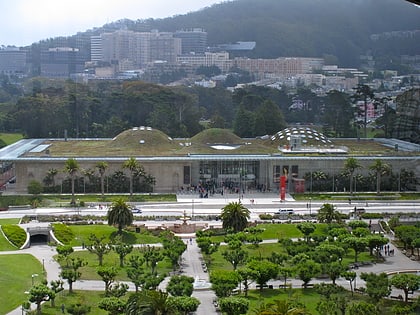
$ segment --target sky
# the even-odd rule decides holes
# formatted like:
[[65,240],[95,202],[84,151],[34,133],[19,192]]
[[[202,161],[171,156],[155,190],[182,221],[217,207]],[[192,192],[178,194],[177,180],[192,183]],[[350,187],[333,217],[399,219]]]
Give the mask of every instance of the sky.
[[107,23],[126,18],[134,20],[152,18],[163,18],[195,11],[224,1],[220,0],[0,0],[0,46],[6,46],[10,45],[21,46],[29,45],[40,40],[60,36],[69,36],[95,27],[99,27]]

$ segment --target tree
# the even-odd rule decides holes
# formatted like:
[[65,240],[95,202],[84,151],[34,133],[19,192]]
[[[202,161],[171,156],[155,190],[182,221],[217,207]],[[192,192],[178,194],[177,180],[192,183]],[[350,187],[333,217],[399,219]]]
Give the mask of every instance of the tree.
[[67,267],[69,266],[68,261],[69,263],[69,258],[70,254],[74,252],[74,250],[72,246],[68,245],[58,245],[56,248],[58,255],[59,255],[58,258],[59,261],[64,260],[66,263]]
[[405,295],[405,299],[404,299],[407,304],[408,300],[408,296],[409,292],[413,292],[419,289],[420,287],[420,276],[413,274],[406,274],[400,273],[402,274],[397,274],[392,277],[390,281],[393,286],[399,289],[403,290],[403,291]]
[[304,223],[299,223],[297,226],[298,230],[300,230],[304,235],[306,239],[306,242],[309,243],[310,239],[310,234],[312,234],[316,229],[316,227],[314,223],[310,222],[302,222]]
[[123,228],[132,224],[134,219],[133,214],[131,210],[128,205],[123,198],[119,198],[113,202],[107,215],[108,219],[108,225],[118,225],[118,233],[122,235]]
[[28,185],[27,189],[29,194],[36,195],[38,195],[42,193],[43,192],[43,188],[41,183],[35,180],[31,180]]
[[197,245],[200,249],[203,254],[210,255],[218,250],[220,243],[218,242],[214,242],[210,237],[206,236],[200,236],[202,237],[197,237],[196,240]]
[[271,279],[277,278],[276,277],[278,273],[278,266],[275,264],[269,261],[262,260],[262,261],[253,260],[247,264],[247,267],[253,271],[251,275],[253,280],[259,285],[260,291],[262,291],[264,285]]
[[133,193],[133,181],[134,173],[141,167],[137,160],[133,157],[131,157],[123,163],[123,169],[127,169],[129,171],[130,189],[130,198],[132,197]]
[[111,247],[107,244],[103,242],[105,238],[105,236],[98,237],[98,236],[94,234],[90,234],[89,238],[90,244],[87,244],[86,249],[87,247],[88,251],[98,256],[98,262],[99,266],[102,266],[103,262],[103,258],[105,254],[109,253],[111,251]]
[[390,282],[386,273],[375,274],[373,273],[361,273],[360,277],[366,282],[366,292],[372,300],[376,303],[382,298],[389,296],[391,292]]
[[71,305],[67,307],[67,312],[72,315],[84,315],[89,313],[91,309],[91,307],[87,305],[82,305],[81,303],[77,303],[75,304],[71,304]]
[[60,274],[61,278],[67,280],[69,287],[69,293],[72,293],[72,286],[74,282],[78,280],[81,276],[81,271],[80,273],[79,268],[86,265],[87,263],[82,259],[78,257],[79,258],[72,258],[69,265],[63,269],[62,270]]
[[193,292],[193,288],[194,278],[188,276],[182,275],[178,276],[172,276],[169,281],[167,287],[166,291],[170,293],[173,296],[191,296]]
[[237,273],[233,271],[221,270],[215,270],[210,273],[210,281],[212,284],[212,289],[215,293],[217,297],[221,298],[223,297],[227,297],[231,294],[232,290],[236,288],[240,281],[240,277]]
[[71,203],[73,205],[75,205],[75,195],[74,197],[75,192],[75,188],[74,186],[76,175],[80,168],[78,162],[73,158],[68,158],[70,159],[66,160],[64,170],[70,177],[71,181],[71,192],[72,196]]
[[100,300],[98,304],[98,307],[108,312],[109,315],[116,315],[123,314],[124,310],[125,310],[126,302],[123,300],[117,297],[113,296],[109,297],[106,297]]
[[44,284],[39,284],[32,287],[29,292],[29,301],[36,304],[37,306],[37,314],[41,314],[41,303],[49,300],[50,295],[52,291]]
[[327,203],[322,205],[318,212],[318,221],[321,223],[325,223],[330,224],[335,221],[335,222],[340,223],[341,221],[341,214],[337,211],[335,206],[332,204]]
[[344,239],[344,241],[348,246],[354,250],[355,256],[355,262],[359,261],[358,260],[358,254],[366,249],[368,242],[366,238],[361,238],[353,236],[349,236]]
[[219,299],[219,305],[222,312],[227,314],[228,315],[235,315],[246,314],[249,308],[249,302],[247,299],[239,297],[227,297]]
[[395,235],[403,244],[404,245],[404,249],[408,249],[411,248],[412,254],[413,256],[414,252],[413,241],[418,238],[420,237],[420,232],[418,227],[410,225],[401,225],[394,228]]
[[371,235],[369,235],[366,237],[367,241],[367,247],[368,245],[370,251],[370,255],[373,255],[373,251],[376,250],[376,258],[379,259],[380,252],[380,248],[388,243],[388,239],[381,235],[375,234]]
[[296,265],[296,272],[299,279],[303,281],[303,287],[306,288],[308,283],[309,283],[312,278],[320,274],[321,270],[321,265],[312,260],[308,259],[300,262]]
[[116,267],[112,266],[102,266],[97,268],[97,273],[105,284],[105,296],[108,296],[110,287],[115,280],[116,275],[118,274],[118,270]]
[[235,233],[243,230],[247,227],[248,221],[250,217],[250,212],[247,208],[243,206],[241,202],[231,202],[222,208],[221,216],[220,216],[223,223],[223,229],[232,229]]
[[181,314],[186,315],[187,315],[195,312],[200,304],[200,302],[197,298],[188,296],[174,296],[176,297],[171,297],[171,302],[177,311],[178,310]]
[[362,167],[358,160],[356,158],[350,157],[348,158],[347,158],[344,164],[344,170],[349,173],[350,188],[349,186],[350,195],[353,195],[353,184],[354,172],[358,169]]
[[336,279],[339,278],[339,277],[345,269],[341,262],[335,261],[334,261],[327,264],[326,269],[326,271],[332,281],[332,282],[335,286],[336,282]]
[[63,285],[64,282],[60,279],[61,280],[53,280],[50,282],[51,292],[50,296],[51,304],[52,307],[55,307],[55,300],[56,294],[64,290]]
[[144,267],[143,265],[145,261],[143,257],[136,253],[136,254],[130,256],[128,262],[128,264],[126,268],[126,272],[128,277],[135,286],[135,290],[137,293],[139,288],[144,282],[144,273],[145,275]]
[[342,275],[349,283],[352,295],[353,296],[354,289],[353,286],[353,281],[354,283],[357,275],[356,272],[352,271],[346,271],[342,273]]
[[156,315],[176,315],[176,309],[170,298],[168,293],[160,291],[150,290],[143,290],[131,295],[127,302],[125,311],[127,315],[147,314]]
[[146,266],[150,267],[152,275],[153,274],[154,274],[156,269],[157,263],[163,260],[164,256],[163,251],[159,248],[147,245],[143,250],[143,255],[146,265]]
[[232,264],[233,268],[233,270],[236,270],[238,265],[245,263],[248,257],[248,252],[246,251],[242,248],[242,244],[239,240],[234,240],[228,243],[228,249],[222,252],[222,256],[230,263]]
[[104,181],[105,173],[108,167],[108,163],[106,162],[98,162],[96,165],[96,167],[100,175],[101,193],[103,199],[104,197]]
[[121,235],[118,235],[115,239],[112,247],[114,251],[118,254],[120,262],[120,267],[123,268],[124,266],[124,259],[127,255],[131,253],[133,249],[133,245],[124,243],[123,244]]
[[262,306],[261,310],[258,312],[254,314],[257,315],[303,315],[308,314],[304,307],[300,307],[299,305],[294,305],[297,303],[294,303],[288,300],[277,300],[277,299],[270,303],[266,304]]
[[172,264],[173,270],[177,270],[176,269],[179,264],[180,257],[181,257],[183,252],[186,250],[187,246],[182,240],[180,237],[176,236],[171,233],[167,233],[169,234],[164,235],[163,241],[162,241],[164,253],[165,256],[169,258]]
[[244,288],[244,294],[246,298],[248,295],[249,286],[252,282],[251,280],[255,279],[256,275],[255,276],[255,271],[250,268],[246,267],[244,267],[237,270]]
[[368,111],[367,109],[368,101],[373,101],[374,97],[374,93],[371,89],[370,86],[363,84],[358,84],[356,88],[355,94],[353,95],[353,99],[357,101],[358,100],[362,100],[363,102],[363,111],[364,119],[363,123],[364,131],[364,138],[367,138],[367,119]]
[[374,304],[369,303],[362,301],[360,302],[354,302],[349,304],[347,308],[348,314],[349,315],[367,315],[365,314],[374,315],[379,315],[380,313]]
[[391,173],[392,171],[391,167],[389,164],[385,163],[380,159],[376,159],[374,163],[368,167],[370,168],[369,169],[374,171],[376,175],[376,188],[378,196],[380,194],[381,182],[381,178],[383,175],[387,175]]

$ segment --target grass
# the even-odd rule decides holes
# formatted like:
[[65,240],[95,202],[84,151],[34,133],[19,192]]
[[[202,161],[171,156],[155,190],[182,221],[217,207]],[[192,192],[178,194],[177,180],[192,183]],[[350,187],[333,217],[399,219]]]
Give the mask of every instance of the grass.
[[[10,251],[19,249],[17,247],[12,245],[4,236],[3,233],[0,233],[0,251]],[[0,226],[2,225],[15,224],[19,223],[19,219],[17,218],[12,218],[8,219],[0,219]]]
[[68,291],[58,293],[58,294],[55,300],[55,307],[52,307],[49,302],[43,304],[42,309],[42,314],[48,315],[52,315],[61,314],[61,306],[63,303],[66,307],[73,304],[80,303],[80,304],[90,306],[91,310],[88,314],[97,315],[105,315],[109,313],[98,308],[97,306],[99,302],[104,296],[104,292],[92,291],[82,291],[74,290],[72,294],[69,294]]
[[22,139],[23,139],[23,135],[20,133],[0,133],[0,139],[1,139],[8,145],[9,145],[18,141]]
[[[71,257],[77,258],[78,257],[83,259],[88,264],[85,266],[80,268],[81,276],[81,280],[101,280],[101,277],[97,274],[96,270],[99,266],[97,256],[94,254],[87,251],[77,251],[71,254],[70,258]],[[114,252],[112,251],[104,256],[103,262],[103,266],[119,266],[119,256]],[[165,259],[157,264],[157,270],[159,274],[165,274],[171,271],[171,265],[169,260]],[[129,279],[124,268],[119,268],[119,271],[116,280],[121,281],[129,281]],[[132,253],[127,256],[125,260],[127,260],[129,256],[136,252],[139,249],[134,249]]]
[[[116,228],[105,224],[97,224],[95,225],[69,225],[69,228],[73,233],[75,237],[68,245],[75,246],[81,246],[89,242],[89,237],[92,233],[100,237],[105,237],[104,241],[108,242],[116,236],[117,230]],[[143,232],[139,233],[123,231],[123,241],[130,244],[152,244],[160,242],[159,237],[155,236],[148,232],[143,230],[142,228]]]
[[[28,298],[24,291],[28,291],[32,285],[32,274],[38,274],[39,276],[33,278],[36,283],[40,283],[42,279],[42,266],[40,262],[30,254],[17,254],[15,255],[2,255],[0,258],[0,293],[0,314],[6,314],[22,304]],[[24,261],[24,269],[22,267]]]

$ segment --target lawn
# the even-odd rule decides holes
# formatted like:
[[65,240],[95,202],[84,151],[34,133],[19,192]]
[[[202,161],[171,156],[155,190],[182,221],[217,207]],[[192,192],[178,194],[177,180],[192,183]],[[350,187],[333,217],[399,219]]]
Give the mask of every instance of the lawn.
[[22,139],[23,139],[23,135],[20,133],[0,133],[0,139],[1,139],[8,145],[9,145],[18,141]]
[[[313,315],[319,315],[320,313],[316,310],[316,306],[321,297],[314,289],[295,289],[291,290],[287,289],[262,289],[264,291],[250,290],[248,294],[248,299],[250,302],[249,310],[247,314],[255,314],[254,311],[263,303],[272,303],[276,300],[284,300],[295,301],[306,306],[306,309]],[[391,310],[392,305],[401,304],[401,303],[397,301],[385,300],[380,304],[381,315],[389,315],[394,314]],[[349,292],[343,293],[350,304],[353,301],[362,301],[370,302],[367,296],[355,294],[353,298]],[[405,315],[410,315],[415,313],[409,313]]]
[[[88,264],[85,266],[80,268],[79,271],[81,271],[81,280],[101,280],[101,277],[97,274],[96,270],[99,266],[97,256],[94,254],[87,251],[77,251],[72,253],[70,257],[78,257],[83,259]],[[104,256],[103,263],[104,266],[119,266],[119,257],[115,252],[111,251]],[[169,260],[165,259],[157,264],[157,269],[158,273],[167,273],[172,270]],[[119,269],[119,272],[117,276],[116,280],[121,281],[129,281],[125,269]],[[126,261],[129,256],[136,252],[139,249],[134,249],[132,253],[126,257]]]
[[[28,298],[25,292],[31,288],[32,284],[32,279],[34,279],[35,283],[40,283],[42,279],[42,266],[40,262],[30,254],[18,254],[14,255],[0,255],[0,293],[0,314],[6,314],[20,305]],[[33,274],[38,274],[39,276],[32,278]],[[22,267],[24,263],[24,268]]]
[[[104,224],[96,224],[94,225],[69,225],[70,230],[72,231],[75,236],[74,240],[68,245],[75,246],[82,246],[82,244],[87,244],[89,241],[89,237],[92,233],[100,237],[105,237],[104,241],[109,242],[112,238],[116,236],[117,230],[115,227]],[[159,243],[160,241],[159,237],[155,236],[143,229],[141,229],[141,233],[130,232],[124,231],[123,235],[123,239],[126,243],[133,244],[152,244]]]
[[42,314],[48,315],[52,315],[61,314],[61,305],[64,304],[65,308],[72,304],[81,303],[79,304],[90,306],[91,310],[88,314],[95,315],[105,315],[109,313],[97,307],[98,303],[104,296],[104,292],[92,291],[81,291],[75,290],[71,295],[66,291],[58,293],[55,302],[55,307],[51,307],[51,303],[47,303],[43,304],[42,309]]

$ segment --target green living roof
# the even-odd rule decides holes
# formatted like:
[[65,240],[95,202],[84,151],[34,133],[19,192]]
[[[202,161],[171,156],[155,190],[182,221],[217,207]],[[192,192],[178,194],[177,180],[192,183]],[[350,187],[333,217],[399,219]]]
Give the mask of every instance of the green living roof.
[[[135,127],[121,133],[112,139],[54,139],[38,140],[39,151],[35,148],[24,153],[22,157],[39,157],[43,156],[56,157],[101,157],[105,156],[112,157],[143,156],[187,156],[193,154],[226,155],[261,154],[281,154],[280,148],[290,144],[286,136],[288,128],[272,136],[268,136],[242,139],[229,130],[216,128],[204,130],[191,138],[173,139],[161,131],[148,127]],[[306,137],[304,146],[321,149],[341,146],[346,147],[349,154],[370,155],[410,155],[419,153],[395,152],[394,147],[386,146],[379,142],[372,139],[361,140],[353,139],[336,139],[330,140],[319,133],[319,139],[325,140],[325,143]],[[319,152],[305,152],[293,151],[292,154],[303,154],[308,155],[321,153]]]

